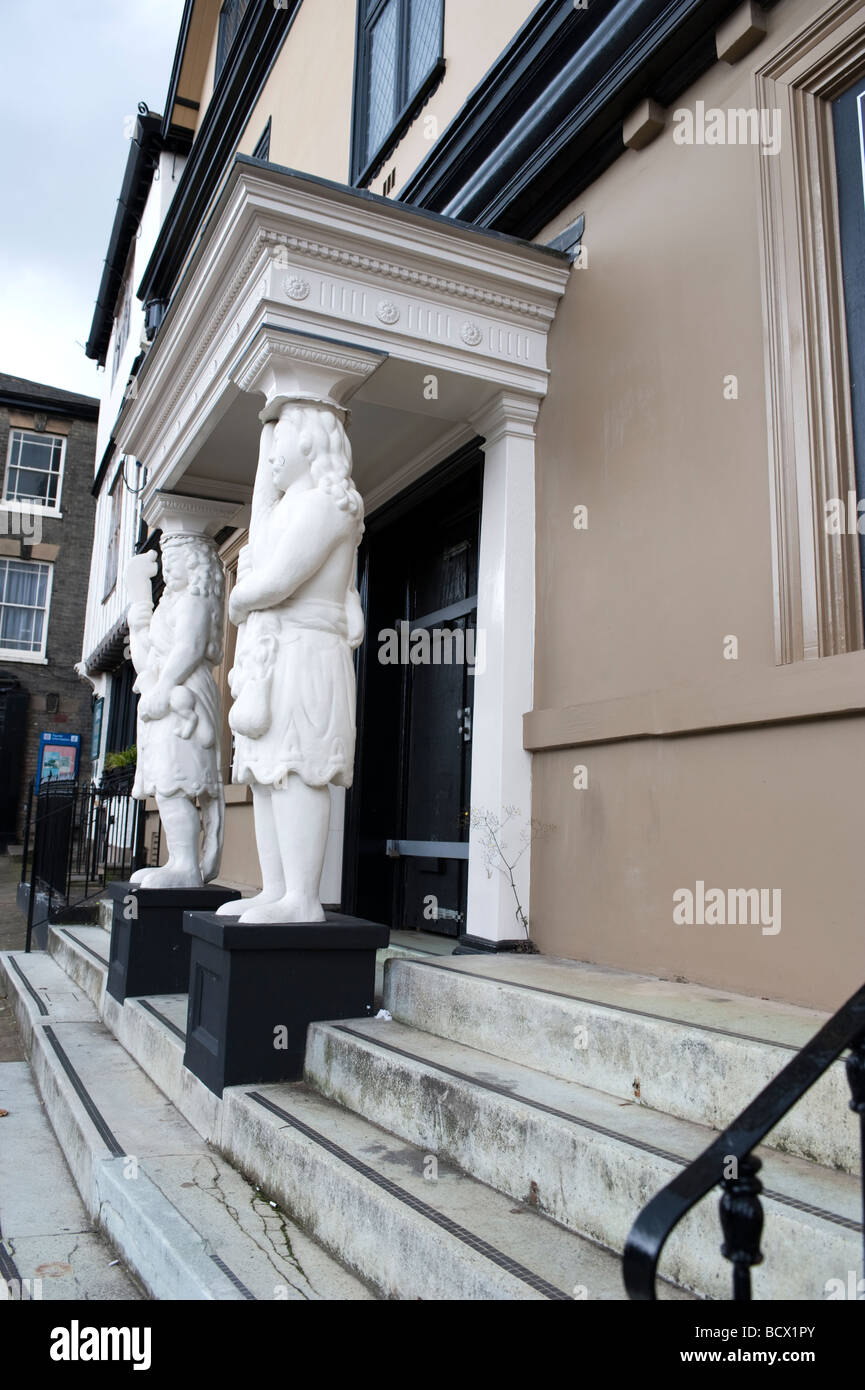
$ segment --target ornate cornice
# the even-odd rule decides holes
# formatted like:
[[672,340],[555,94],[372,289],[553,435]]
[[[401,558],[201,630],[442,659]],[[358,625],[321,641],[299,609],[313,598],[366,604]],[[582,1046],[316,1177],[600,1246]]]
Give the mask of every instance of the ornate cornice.
[[[546,373],[544,340],[567,280],[568,266],[540,257],[536,249],[495,238],[478,245],[466,229],[434,222],[427,236],[407,211],[404,219],[391,207],[373,216],[347,191],[298,175],[252,172],[238,164],[187,269],[138,376],[138,397],[124,408],[117,432],[120,446],[146,459],[168,479],[211,410],[223,411],[227,389],[263,390],[266,397],[310,391],[331,397],[334,378],[344,372],[359,383],[374,369],[369,354],[413,359],[427,342],[438,367],[488,380],[499,362],[515,390],[544,390]],[[304,365],[304,379],[292,386],[254,385],[256,375],[280,368],[284,383],[289,380],[288,357]],[[258,337],[266,317],[274,321],[274,343],[264,349]]]
[[467,301],[530,319],[553,319],[553,309],[547,310],[529,300],[489,291],[456,279],[414,269],[395,262],[354,252],[320,241],[273,231],[265,231],[262,238],[271,245],[291,251],[294,255],[340,265],[351,271],[357,271],[426,290],[461,301]]

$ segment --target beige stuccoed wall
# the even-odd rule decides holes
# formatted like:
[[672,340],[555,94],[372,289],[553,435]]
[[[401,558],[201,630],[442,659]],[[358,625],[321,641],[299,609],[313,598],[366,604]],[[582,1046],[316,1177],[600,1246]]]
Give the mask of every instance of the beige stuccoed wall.
[[221,882],[260,888],[261,880],[255,841],[253,810],[251,799],[233,799],[247,792],[245,787],[230,786],[226,789],[227,803],[226,807],[224,848],[219,877]]
[[342,182],[348,180],[356,7],[355,0],[316,0],[316,4],[302,4],[264,87],[238,148],[240,153],[250,155],[267,122],[272,119],[269,161]]
[[[224,845],[219,875],[216,881],[221,884],[256,889],[261,888],[261,878],[256,849],[252,800],[245,786],[228,785],[225,790],[226,799]],[[150,847],[159,828],[159,821],[154,801],[149,799],[147,805],[148,812],[145,829],[145,842],[148,848],[148,864],[150,861]],[[160,840],[159,864],[164,864],[168,857],[164,832]]]
[[[356,0],[318,0],[301,6],[239,145],[239,152],[250,155],[270,116],[272,123],[269,161],[343,182],[348,182],[355,46]],[[467,97],[535,7],[535,0],[489,0],[482,4],[446,4],[444,36],[445,76],[369,186],[378,193],[386,177],[396,168],[396,188],[407,179],[430,151],[427,117],[435,117],[437,134],[442,134]]]
[[[659,138],[641,152],[628,151],[537,238],[543,242],[584,211],[588,266],[574,271],[551,336],[551,386],[538,425],[537,525],[536,711],[608,701],[695,685],[713,689],[717,718],[741,682],[758,680],[775,665],[761,271],[758,151],[750,147],[686,147],[672,142],[672,120]],[[828,1008],[838,1006],[862,979],[865,883],[860,872],[865,719],[850,718],[681,737],[632,740],[534,754],[533,815],[556,828],[538,839],[532,852],[532,933],[544,951]],[[708,887],[782,889],[782,931],[763,936],[759,926],[675,926],[672,894],[703,879]],[[816,11],[812,2],[783,4],[770,17],[771,35],[738,65],[717,64],[679,105],[754,106],[753,70]],[[739,638],[739,660],[723,660],[723,641],[730,633]],[[723,398],[723,377],[738,375],[739,400]],[[579,763],[588,768],[589,786],[576,791],[571,770]],[[573,507],[588,506],[588,531],[573,528]]]

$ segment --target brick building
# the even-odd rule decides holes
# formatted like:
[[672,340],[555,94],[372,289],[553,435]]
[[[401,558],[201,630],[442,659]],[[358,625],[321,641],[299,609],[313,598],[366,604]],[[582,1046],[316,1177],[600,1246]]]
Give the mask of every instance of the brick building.
[[20,839],[29,780],[36,775],[41,733],[80,736],[80,773],[89,776],[91,731],[91,686],[74,670],[81,653],[95,507],[92,493],[98,400],[0,372],[0,464],[3,476],[0,497],[0,844]]

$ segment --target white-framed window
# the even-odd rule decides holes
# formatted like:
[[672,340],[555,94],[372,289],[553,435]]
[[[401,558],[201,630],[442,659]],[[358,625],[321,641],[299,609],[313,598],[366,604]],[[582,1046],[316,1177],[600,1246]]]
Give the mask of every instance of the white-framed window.
[[16,428],[12,428],[10,434],[2,502],[59,513],[66,442],[64,436]]
[[45,655],[53,566],[43,562],[0,557],[0,657],[27,661],[43,660]]
[[111,505],[104,585],[102,599],[104,603],[115,589],[118,576],[123,516],[123,496],[124,490],[121,472],[126,460],[122,460],[111,489]]
[[111,382],[113,386],[129,338],[132,303],[132,250],[130,250],[128,263],[120,293],[118,310],[114,322],[112,366]]

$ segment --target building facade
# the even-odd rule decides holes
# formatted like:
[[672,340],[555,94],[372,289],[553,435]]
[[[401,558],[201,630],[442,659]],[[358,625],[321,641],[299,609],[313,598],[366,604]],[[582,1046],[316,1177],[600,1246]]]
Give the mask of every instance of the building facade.
[[[355,477],[367,510],[359,578],[368,631],[358,668],[358,750],[354,788],[334,797],[323,897],[346,911],[453,936],[484,949],[512,949],[527,935],[548,954],[833,1009],[859,977],[865,893],[857,869],[859,759],[865,747],[865,656],[858,500],[865,497],[862,84],[865,65],[864,0],[676,0],[506,0],[469,6],[448,0],[187,0],[163,118],[152,136],[173,173],[148,186],[137,243],[120,235],[110,263],[131,288],[128,315],[139,329],[100,417],[99,507],[85,653],[87,671],[107,681],[123,644],[123,590],[104,579],[115,535],[119,557],[149,535],[168,492],[210,507],[230,585],[243,542],[266,393],[325,393],[350,405]],[[256,861],[247,789],[228,788],[224,880],[254,885]],[[107,362],[128,312],[115,274],[87,348]]]
[[96,519],[81,663],[94,688],[100,736],[94,746],[93,777],[101,781],[110,755],[128,756],[135,743],[137,698],[133,689],[135,676],[129,656],[123,566],[143,539],[140,500],[147,473],[142,462],[124,455],[118,447],[113,428],[125,398],[134,392],[135,374],[148,342],[145,314],[134,290],[177,185],[189,146],[188,136],[173,130],[162,131],[163,120],[142,103],[130,134],[130,150],[105,259],[86,348],[87,355],[105,369],[91,487],[96,500]]
[[[91,750],[91,687],[74,670],[80,656],[94,515],[91,487],[99,402],[95,399],[2,373],[0,377],[0,460],[4,469],[0,503],[0,769],[0,840],[5,845],[20,842],[26,809],[28,784],[41,776],[87,774]],[[49,745],[40,760],[40,743]]]

